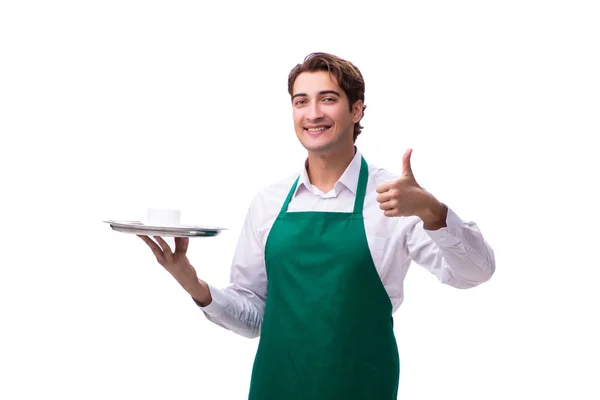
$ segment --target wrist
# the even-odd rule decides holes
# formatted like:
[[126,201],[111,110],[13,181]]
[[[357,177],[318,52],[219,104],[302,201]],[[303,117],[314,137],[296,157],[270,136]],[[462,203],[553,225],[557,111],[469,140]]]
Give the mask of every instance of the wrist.
[[429,230],[437,230],[447,226],[446,222],[447,214],[447,207],[442,203],[434,199],[429,207],[426,208],[422,216],[419,217],[422,219],[424,225],[424,229]]
[[209,305],[212,301],[212,297],[207,283],[199,279],[198,279],[188,288],[185,289],[195,301],[201,306],[205,306]]

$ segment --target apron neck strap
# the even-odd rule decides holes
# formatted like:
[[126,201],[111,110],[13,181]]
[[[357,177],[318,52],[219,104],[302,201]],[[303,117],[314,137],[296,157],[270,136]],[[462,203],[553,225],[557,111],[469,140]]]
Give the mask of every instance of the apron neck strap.
[[[353,214],[362,214],[368,178],[368,165],[363,157],[361,157],[361,165],[359,177],[356,192]],[[281,213],[285,213],[292,198],[295,192],[300,176],[298,176],[295,181],[289,192],[285,201],[281,209]]]
[[281,209],[280,213],[285,213],[287,210],[289,204],[296,189],[300,176],[298,176],[295,181],[287,196],[287,197]]
[[356,192],[354,208],[354,214],[362,214],[367,184],[368,178],[368,165],[364,158],[365,157],[361,157],[361,167]]

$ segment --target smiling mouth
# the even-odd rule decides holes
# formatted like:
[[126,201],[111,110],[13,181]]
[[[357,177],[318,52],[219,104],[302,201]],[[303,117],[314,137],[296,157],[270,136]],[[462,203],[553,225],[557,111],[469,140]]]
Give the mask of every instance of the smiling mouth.
[[322,125],[324,126],[310,127],[305,127],[304,130],[310,134],[313,135],[317,135],[321,134],[331,128],[331,126],[327,125]]

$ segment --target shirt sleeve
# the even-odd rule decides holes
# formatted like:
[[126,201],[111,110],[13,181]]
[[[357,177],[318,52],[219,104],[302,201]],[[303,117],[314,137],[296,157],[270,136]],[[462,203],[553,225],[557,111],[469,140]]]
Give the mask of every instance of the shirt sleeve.
[[211,293],[212,301],[209,305],[203,307],[196,302],[208,320],[222,327],[245,337],[254,338],[259,336],[263,317],[266,298],[267,282],[264,258],[264,247],[257,227],[261,217],[261,211],[258,197],[253,200],[249,209],[234,253],[231,269],[229,285],[223,289],[208,284]]
[[492,247],[485,240],[480,230],[474,222],[465,222],[451,209],[447,207],[448,211],[446,221],[447,226],[434,231],[424,229],[422,220],[418,219],[408,233],[407,244],[410,256],[415,262],[435,275],[441,282],[457,288],[471,288],[489,280],[495,272],[495,259]]

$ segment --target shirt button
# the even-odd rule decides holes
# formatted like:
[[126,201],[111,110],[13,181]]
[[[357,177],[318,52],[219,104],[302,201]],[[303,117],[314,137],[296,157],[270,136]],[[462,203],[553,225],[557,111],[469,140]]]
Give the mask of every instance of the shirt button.
[[440,236],[440,241],[444,241],[447,239],[445,238],[447,237],[443,236],[441,238]]

